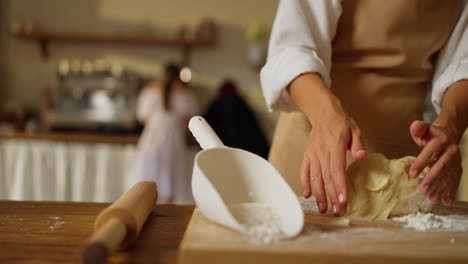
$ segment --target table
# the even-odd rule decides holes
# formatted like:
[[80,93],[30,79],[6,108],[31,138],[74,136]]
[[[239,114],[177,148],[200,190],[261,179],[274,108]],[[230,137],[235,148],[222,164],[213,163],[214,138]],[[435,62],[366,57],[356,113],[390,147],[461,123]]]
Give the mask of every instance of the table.
[[[93,230],[93,225],[96,215],[109,204],[105,203],[44,202],[32,202],[0,201],[0,263],[52,263],[75,263],[79,262],[82,245],[91,234]],[[132,248],[127,251],[116,253],[109,259],[109,263],[177,263],[177,250],[185,230],[193,212],[194,206],[157,205],[143,228],[140,238]]]
[[[210,221],[206,218],[196,209],[185,233],[184,238],[180,246],[180,264],[201,264],[212,263],[235,264],[258,264],[262,263],[275,264],[285,263],[304,264],[342,263],[351,264],[372,263],[385,264],[426,264],[457,263],[468,264],[468,231],[440,230],[434,230],[422,232],[403,228],[402,223],[390,221],[373,221],[351,220],[349,226],[329,215],[319,215],[317,210],[305,210],[305,220],[303,232],[294,239],[282,241],[268,245],[257,244],[249,242],[248,238],[235,231],[225,228]],[[465,224],[468,213],[468,203],[455,202],[449,207],[435,206],[432,211],[438,215],[450,214],[463,215]]]

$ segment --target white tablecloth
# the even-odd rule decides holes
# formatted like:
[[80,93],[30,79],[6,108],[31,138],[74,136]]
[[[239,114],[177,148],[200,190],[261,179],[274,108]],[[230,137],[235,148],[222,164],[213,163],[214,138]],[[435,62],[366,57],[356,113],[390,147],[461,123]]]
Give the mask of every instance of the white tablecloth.
[[71,143],[42,140],[25,140],[3,139],[0,143],[0,199],[17,200],[42,200],[112,202],[129,188],[132,181],[127,177],[135,152],[135,145]]

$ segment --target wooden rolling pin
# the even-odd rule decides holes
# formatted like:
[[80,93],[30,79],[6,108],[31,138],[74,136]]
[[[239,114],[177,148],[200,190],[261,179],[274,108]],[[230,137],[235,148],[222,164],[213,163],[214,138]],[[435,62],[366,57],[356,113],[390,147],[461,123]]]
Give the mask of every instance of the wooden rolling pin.
[[124,249],[137,239],[142,227],[149,215],[152,211],[157,200],[157,190],[156,183],[152,182],[138,182],[115,202],[105,209],[97,216],[94,227],[94,233],[87,242],[82,253],[82,263],[105,263],[107,258],[110,254],[118,249]]

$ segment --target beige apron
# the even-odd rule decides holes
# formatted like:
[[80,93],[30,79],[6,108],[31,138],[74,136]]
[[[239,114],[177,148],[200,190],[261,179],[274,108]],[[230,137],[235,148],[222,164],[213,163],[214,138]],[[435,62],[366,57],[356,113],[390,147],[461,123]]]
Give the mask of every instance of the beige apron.
[[[331,75],[333,92],[341,101],[347,113],[354,118],[362,130],[367,153],[379,152],[390,158],[397,158],[408,155],[417,155],[419,150],[409,134],[410,124],[415,120],[421,119],[428,88],[433,75],[435,63],[439,52],[448,39],[455,25],[463,7],[463,1],[417,0],[390,0],[386,1],[364,0],[345,0],[343,4],[343,12],[338,25],[336,37],[333,42],[333,51]],[[297,193],[302,193],[299,182],[299,170],[311,126],[303,113],[295,113],[282,113],[279,118],[269,158],[271,163],[275,166]]]

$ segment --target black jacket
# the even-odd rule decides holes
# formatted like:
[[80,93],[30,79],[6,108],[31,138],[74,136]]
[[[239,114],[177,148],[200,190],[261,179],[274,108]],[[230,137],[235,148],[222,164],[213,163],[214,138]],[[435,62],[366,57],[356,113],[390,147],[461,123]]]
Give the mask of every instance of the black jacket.
[[253,112],[241,96],[236,92],[231,92],[227,93],[221,92],[219,96],[215,99],[209,107],[204,115],[204,117],[212,127],[226,146],[243,149],[249,151],[265,158],[267,158],[269,150],[269,146],[257,121]]

